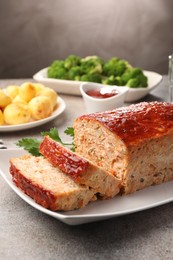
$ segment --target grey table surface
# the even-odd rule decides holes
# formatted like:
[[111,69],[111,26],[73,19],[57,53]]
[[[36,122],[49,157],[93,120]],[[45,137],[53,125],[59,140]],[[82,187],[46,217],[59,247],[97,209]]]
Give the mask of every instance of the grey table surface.
[[[74,259],[78,260],[97,259],[118,259],[122,260],[129,259],[173,259],[173,249],[172,245],[173,241],[173,204],[169,203],[158,207],[135,213],[97,222],[75,226],[69,226],[33,208],[16,195],[6,183],[0,175],[0,259],[52,259]],[[85,109],[83,101],[81,97],[60,94],[66,103],[67,107],[63,114],[53,121],[46,124],[29,130],[25,130],[18,132],[0,133],[0,137],[9,148],[16,148],[15,142],[22,137],[40,137],[40,132],[48,130],[52,127],[57,127],[62,137],[67,138],[63,133],[67,126],[72,126],[74,119],[78,116],[85,113]],[[157,100],[162,101],[168,101],[168,80],[165,75],[161,84],[146,97],[142,100],[151,101]],[[11,84],[20,84],[24,81],[30,80],[28,78],[23,80],[0,80],[0,86],[1,88]]]

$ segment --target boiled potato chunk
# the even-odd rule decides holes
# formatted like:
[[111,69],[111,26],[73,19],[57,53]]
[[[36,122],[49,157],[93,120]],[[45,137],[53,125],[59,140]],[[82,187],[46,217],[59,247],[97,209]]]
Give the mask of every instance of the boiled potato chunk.
[[41,91],[40,91],[39,95],[42,96],[47,96],[50,100],[52,108],[52,110],[54,109],[57,104],[57,99],[58,95],[57,94],[54,90],[47,87],[46,87]]
[[34,98],[29,102],[29,106],[31,113],[31,115],[33,119],[38,120],[43,119],[51,115],[52,111],[52,108],[51,103],[49,98],[45,96],[38,96]]
[[28,103],[19,96],[21,95],[17,95],[12,101],[12,103],[21,103],[26,104]]
[[27,83],[24,83],[20,86],[19,91],[19,95],[21,99],[27,101],[25,102],[29,102],[32,98],[34,98],[36,94],[36,90],[33,84],[29,82],[25,82]]
[[0,91],[0,108],[2,108],[2,109],[6,107],[7,105],[11,103],[12,99],[1,90]]
[[19,86],[12,85],[8,85],[10,86],[7,86],[5,90],[6,90],[7,94],[13,99],[18,95],[19,90]]
[[4,120],[7,124],[12,125],[21,124],[29,122],[29,121],[31,117],[31,113],[29,109],[28,105],[27,105],[20,103],[11,103],[13,104],[9,104],[4,110]]
[[2,110],[0,110],[0,125],[3,125],[4,123],[4,118]]
[[45,87],[43,84],[39,83],[33,83],[34,86],[36,90],[36,96],[39,95],[39,94]]

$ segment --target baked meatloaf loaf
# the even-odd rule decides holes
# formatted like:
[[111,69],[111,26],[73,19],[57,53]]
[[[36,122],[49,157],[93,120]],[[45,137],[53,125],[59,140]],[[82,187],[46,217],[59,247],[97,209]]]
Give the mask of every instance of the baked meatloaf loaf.
[[12,158],[10,161],[10,172],[15,183],[21,190],[35,200],[39,204],[46,208],[56,211],[57,210],[61,210],[65,211],[70,210],[81,208],[88,204],[91,200],[95,200],[96,198],[93,191],[88,188],[88,187],[77,184],[67,175],[57,168],[53,167],[51,163],[46,159],[41,156],[37,157],[28,155],[26,155],[20,158]]
[[55,166],[56,166],[68,175],[72,177],[75,182],[86,185],[94,189],[96,193],[100,193],[101,198],[111,198],[118,194],[120,190],[120,181],[111,174],[98,166],[93,164],[93,163],[68,149],[64,147],[59,143],[47,136],[45,136],[40,146],[40,153],[45,157]]
[[153,102],[149,103],[145,102],[140,103],[116,109],[112,111],[100,112],[92,114],[84,115],[76,119],[74,125],[74,141],[76,152],[106,170],[110,172],[118,178],[122,180],[122,192],[128,194],[144,188],[148,186],[165,182],[173,179],[173,104],[162,102]]

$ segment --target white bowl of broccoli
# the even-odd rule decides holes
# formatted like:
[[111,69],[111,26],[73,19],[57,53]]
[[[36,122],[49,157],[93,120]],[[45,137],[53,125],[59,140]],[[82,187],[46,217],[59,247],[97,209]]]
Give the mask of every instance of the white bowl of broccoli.
[[81,82],[92,82],[110,86],[127,86],[129,90],[126,96],[126,102],[133,102],[138,100],[144,97],[160,83],[162,79],[161,75],[155,72],[148,71],[144,71],[140,68],[136,67],[132,67],[127,61],[116,57],[114,57],[106,61],[97,56],[88,56],[84,58],[74,55],[70,55],[64,60],[56,60],[48,67],[40,71],[33,76],[35,80],[48,86],[60,93],[66,94],[77,95],[81,95],[80,88]]

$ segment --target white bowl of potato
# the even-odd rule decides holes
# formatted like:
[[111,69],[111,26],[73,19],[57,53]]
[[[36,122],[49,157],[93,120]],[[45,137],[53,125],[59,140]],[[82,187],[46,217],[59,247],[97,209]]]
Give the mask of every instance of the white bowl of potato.
[[[13,130],[22,129],[23,124],[29,127],[37,126],[38,124],[46,122],[53,119],[62,112],[65,108],[65,104],[64,102],[53,89],[46,87],[42,84],[29,82],[25,82],[20,86],[10,85],[3,89],[0,89],[0,131],[4,129],[4,130],[13,129]],[[27,129],[24,125],[23,129]]]

